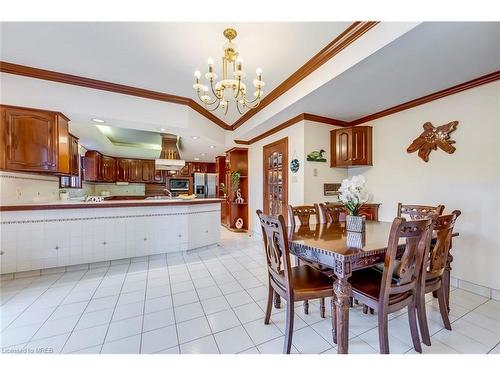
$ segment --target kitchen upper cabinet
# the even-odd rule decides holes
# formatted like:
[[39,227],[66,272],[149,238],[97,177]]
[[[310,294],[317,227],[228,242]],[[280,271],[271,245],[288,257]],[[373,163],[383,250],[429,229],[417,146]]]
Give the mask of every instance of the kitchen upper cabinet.
[[192,167],[190,162],[186,162],[184,167],[183,167],[178,171],[178,175],[181,176],[188,177],[191,175],[192,171]]
[[116,162],[116,180],[121,182],[125,182],[129,181],[130,175],[130,164],[131,160],[129,159],[117,159]]
[[84,181],[103,181],[103,156],[99,152],[90,150],[86,152],[84,159]]
[[75,176],[79,176],[80,172],[80,166],[79,145],[78,138],[74,137],[73,135],[69,134],[69,156],[70,154],[69,161],[70,175]]
[[331,167],[367,166],[372,165],[372,127],[366,126],[357,126],[353,127],[336,129],[331,131]]
[[155,168],[154,161],[150,160],[143,160],[142,163],[142,181],[147,182],[154,182],[155,178]]
[[104,182],[112,182],[116,181],[116,163],[114,158],[106,156],[102,156],[103,169],[102,174],[102,178]]
[[130,159],[130,167],[129,182],[142,182],[142,160],[136,159]]
[[0,106],[1,116],[0,143],[2,147],[0,154],[0,169],[40,172],[54,172],[69,174],[69,148],[68,119],[59,113],[41,110],[7,106]]

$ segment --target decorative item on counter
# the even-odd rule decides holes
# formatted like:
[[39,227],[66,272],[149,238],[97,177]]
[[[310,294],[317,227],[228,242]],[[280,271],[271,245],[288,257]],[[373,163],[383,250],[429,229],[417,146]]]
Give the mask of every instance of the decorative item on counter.
[[244,223],[242,218],[237,218],[237,220],[235,222],[235,227],[238,229],[242,229]]
[[104,196],[87,196],[85,199],[86,202],[103,202],[104,200]]
[[307,155],[307,161],[321,162],[325,162],[328,161],[324,158],[325,150],[322,149],[318,151],[313,151]]
[[64,189],[60,189],[59,192],[59,197],[61,201],[67,201],[69,197],[69,192],[66,192],[68,191]]
[[227,193],[227,189],[224,183],[222,182],[221,181],[219,188],[219,189],[223,194],[224,198],[226,197]]
[[194,199],[196,198],[196,194],[190,194],[192,195],[186,194],[180,194],[176,197],[183,200],[189,200]]
[[236,196],[235,203],[242,204],[244,203],[244,199],[243,199],[241,194],[241,190],[238,188],[236,192]]
[[430,121],[423,124],[424,131],[412,143],[407,149],[407,153],[412,153],[418,150],[418,156],[427,163],[432,150],[437,150],[438,147],[449,154],[455,153],[456,148],[451,144],[457,143],[453,140],[450,140],[450,133],[454,131],[458,125],[459,121],[453,121],[435,128]]
[[360,215],[360,208],[369,200],[369,196],[365,189],[366,179],[361,175],[354,176],[350,179],[344,179],[340,187],[339,201],[343,204],[348,213],[346,217],[346,228],[348,231],[361,232],[365,232],[365,217]]
[[[231,191],[236,192],[238,190],[240,181],[241,174],[237,171],[235,171],[231,173]],[[235,199],[236,199],[236,195],[235,195]]]

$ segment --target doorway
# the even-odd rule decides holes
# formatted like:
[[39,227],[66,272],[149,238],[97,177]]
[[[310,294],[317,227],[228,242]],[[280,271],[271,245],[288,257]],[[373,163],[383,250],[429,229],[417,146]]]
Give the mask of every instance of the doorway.
[[282,215],[287,218],[288,190],[288,138],[286,137],[267,145],[263,146],[263,209],[264,213],[275,216]]

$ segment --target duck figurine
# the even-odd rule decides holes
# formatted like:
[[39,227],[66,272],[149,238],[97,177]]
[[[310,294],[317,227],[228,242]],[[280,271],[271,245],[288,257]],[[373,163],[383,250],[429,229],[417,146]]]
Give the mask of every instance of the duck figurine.
[[325,150],[322,149],[318,151],[313,151],[307,155],[307,161],[324,162],[326,162],[326,160],[324,157]]

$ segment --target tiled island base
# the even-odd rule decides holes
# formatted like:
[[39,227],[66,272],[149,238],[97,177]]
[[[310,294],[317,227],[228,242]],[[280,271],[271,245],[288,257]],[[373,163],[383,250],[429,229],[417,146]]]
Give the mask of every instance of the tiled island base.
[[11,211],[1,212],[1,268],[2,280],[12,278],[53,272],[86,268],[92,268],[93,263],[189,250],[217,243],[220,238],[220,203],[206,203],[208,204],[134,207],[114,207]]

